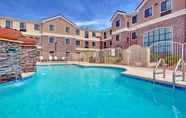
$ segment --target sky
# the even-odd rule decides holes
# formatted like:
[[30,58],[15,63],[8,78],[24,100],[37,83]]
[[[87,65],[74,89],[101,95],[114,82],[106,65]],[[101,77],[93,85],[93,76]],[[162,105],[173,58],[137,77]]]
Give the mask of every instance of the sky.
[[7,16],[21,19],[34,20],[41,20],[41,19],[53,16],[60,14],[64,16],[73,22],[80,26],[89,28],[94,29],[102,29],[107,28],[111,25],[110,20],[112,16],[116,10],[122,10],[129,13],[133,12],[135,9],[139,4],[141,0],[0,0],[0,16]]

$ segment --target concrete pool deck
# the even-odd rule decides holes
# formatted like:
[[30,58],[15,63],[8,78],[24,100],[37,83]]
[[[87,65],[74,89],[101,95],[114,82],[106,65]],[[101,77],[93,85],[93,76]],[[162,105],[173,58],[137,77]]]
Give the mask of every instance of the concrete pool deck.
[[[122,73],[122,74],[130,76],[132,76],[141,77],[138,79],[143,79],[151,81],[153,81],[153,68],[136,67],[130,66],[121,65],[105,64],[98,64],[82,62],[53,62],[48,63],[44,62],[39,63],[36,64],[39,65],[47,65],[45,64],[49,65],[62,64],[75,64],[83,66],[90,66],[107,67],[114,67],[126,69],[127,70]],[[156,78],[155,82],[161,83],[169,85],[173,85],[172,76],[172,72],[174,72],[170,70],[166,70],[166,78],[163,78],[162,75],[157,75]],[[181,78],[177,78],[176,82],[176,86],[181,87],[182,87],[186,88],[186,81],[181,81]]]

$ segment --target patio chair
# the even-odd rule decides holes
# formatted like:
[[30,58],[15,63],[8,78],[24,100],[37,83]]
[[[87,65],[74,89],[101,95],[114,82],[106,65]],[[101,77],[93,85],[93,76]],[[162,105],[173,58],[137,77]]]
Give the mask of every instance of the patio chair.
[[53,58],[50,54],[49,56],[49,61],[52,61],[53,59]]
[[40,56],[40,62],[42,62],[44,58],[42,57],[44,56]]
[[57,61],[58,61],[58,57],[56,56],[54,56],[54,60]]
[[66,57],[62,57],[62,61],[66,61]]

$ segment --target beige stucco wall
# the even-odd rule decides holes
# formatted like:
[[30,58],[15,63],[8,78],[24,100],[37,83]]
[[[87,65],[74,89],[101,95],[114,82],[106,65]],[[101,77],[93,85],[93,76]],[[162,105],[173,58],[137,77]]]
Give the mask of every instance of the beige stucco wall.
[[127,65],[138,66],[148,67],[150,64],[150,49],[148,48],[144,48],[138,45],[134,45],[130,47],[130,48],[123,50],[122,56],[123,58],[122,63]]

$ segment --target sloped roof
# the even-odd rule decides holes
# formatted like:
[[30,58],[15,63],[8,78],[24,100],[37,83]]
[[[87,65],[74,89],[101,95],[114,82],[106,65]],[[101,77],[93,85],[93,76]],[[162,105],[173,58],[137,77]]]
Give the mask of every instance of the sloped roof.
[[27,45],[31,46],[29,45],[33,46],[36,46],[37,42],[37,40],[33,38],[24,36],[22,34],[20,31],[13,29],[4,28],[0,28],[0,40],[12,42],[15,42],[20,43],[24,46],[29,46]]
[[121,10],[117,10],[113,15],[111,19],[111,22],[118,14],[125,15],[123,16],[127,15],[127,12]]
[[46,22],[60,18],[64,19],[65,21],[76,27],[77,27],[77,25],[68,19],[64,16],[60,14],[61,15],[58,15],[51,17],[43,19],[42,22]]

